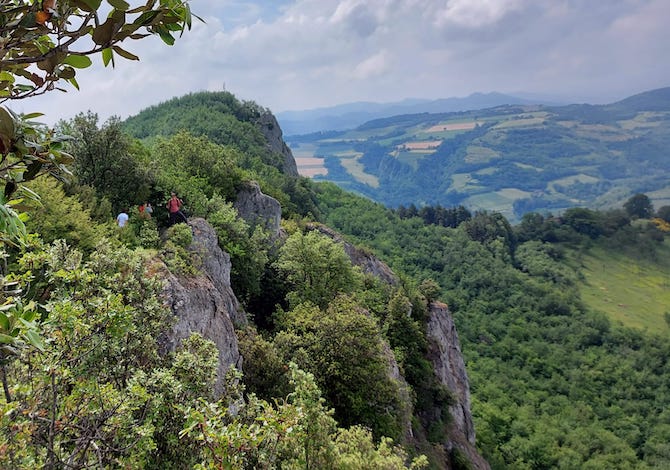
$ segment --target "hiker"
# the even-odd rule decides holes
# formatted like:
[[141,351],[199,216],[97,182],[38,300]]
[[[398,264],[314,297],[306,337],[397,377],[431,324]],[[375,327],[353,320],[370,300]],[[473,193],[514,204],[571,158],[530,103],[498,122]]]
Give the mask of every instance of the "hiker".
[[125,226],[129,219],[129,215],[127,213],[125,209],[123,209],[118,215],[116,219],[117,223],[120,228],[122,228]]
[[187,223],[186,217],[181,210],[181,208],[183,205],[183,201],[176,196],[177,193],[171,192],[171,197],[167,203],[166,206],[169,212],[169,227],[179,222]]
[[138,207],[140,219],[147,220],[151,218],[151,213],[152,215],[153,210],[150,203],[146,202],[145,202]]

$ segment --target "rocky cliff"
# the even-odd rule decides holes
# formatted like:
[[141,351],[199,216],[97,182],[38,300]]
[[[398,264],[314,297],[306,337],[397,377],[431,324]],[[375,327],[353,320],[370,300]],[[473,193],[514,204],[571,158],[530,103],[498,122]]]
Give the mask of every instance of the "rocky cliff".
[[187,277],[177,276],[167,272],[163,295],[176,318],[176,322],[172,330],[166,334],[162,345],[165,350],[174,351],[182,340],[195,332],[214,342],[219,352],[218,378],[215,387],[215,394],[219,396],[223,391],[225,373],[232,364],[241,370],[242,358],[238,349],[238,343],[234,325],[245,325],[247,320],[230,286],[230,273],[231,267],[229,255],[219,248],[216,232],[204,219],[194,218],[189,221],[193,234],[193,240],[188,249],[197,255],[201,262],[199,275]]
[[268,112],[262,114],[256,123],[268,142],[268,149],[273,152],[281,154],[284,157],[283,172],[288,175],[293,176],[298,176],[297,166],[293,155],[290,149],[284,141],[282,131],[275,117],[272,113]]
[[[247,323],[246,316],[230,286],[230,257],[219,248],[215,231],[204,219],[193,218],[189,221],[193,234],[193,240],[188,249],[201,260],[200,275],[184,278],[167,273],[164,295],[178,321],[164,341],[164,348],[174,350],[182,339],[194,332],[198,332],[215,343],[219,351],[219,377],[215,391],[218,395],[223,392],[223,377],[231,364],[242,369],[242,359],[238,347],[235,325],[241,326]],[[488,470],[489,464],[476,452],[474,427],[470,410],[470,395],[468,379],[455,326],[447,305],[437,302],[432,302],[426,330],[429,347],[429,359],[432,363],[438,380],[450,390],[454,397],[454,401],[449,410],[453,420],[450,425],[449,438],[445,445],[444,455],[453,455],[454,448],[466,456],[475,470]],[[236,205],[241,216],[252,223],[262,223],[275,234],[279,234],[279,224],[281,209],[277,201],[261,193],[257,185],[251,184],[240,192]],[[320,224],[310,224],[307,229],[316,230],[342,244],[351,261],[365,272],[371,274],[392,285],[397,284],[398,278],[388,266],[370,253],[345,242],[337,232]],[[400,371],[391,350],[386,346],[390,375],[398,384],[407,404],[402,417],[405,443],[414,439],[411,422],[412,412],[411,408],[410,389]],[[443,468],[450,468],[448,460]]]
[[[470,395],[469,382],[455,325],[446,303],[432,302],[430,306],[429,318],[426,328],[426,334],[429,344],[429,359],[432,363],[438,380],[453,394],[454,402],[448,409],[453,420],[449,426],[449,438],[445,447],[445,455],[453,455],[453,449],[457,449],[468,458],[474,470],[489,470],[490,466],[478,453],[475,446],[475,432],[470,407]],[[371,274],[392,285],[397,284],[398,278],[387,265],[365,250],[359,249],[344,241],[338,233],[328,227],[318,224],[310,224],[307,229],[316,230],[342,244],[352,263],[360,267],[363,272]],[[398,371],[397,364],[391,352],[389,356],[389,370],[392,377],[397,380],[403,390],[409,387]],[[404,436],[406,440],[411,440],[412,434],[411,423],[405,420]],[[449,463],[445,462],[445,468],[449,468]]]
[[429,359],[432,363],[438,380],[449,389],[454,396],[454,403],[448,408],[453,419],[449,426],[449,441],[446,449],[450,454],[454,447],[467,456],[475,470],[487,470],[491,467],[478,453],[475,447],[475,432],[470,407],[470,395],[469,382],[454,321],[446,304],[438,302],[432,302],[430,306],[429,320],[427,326],[427,337],[429,344]]

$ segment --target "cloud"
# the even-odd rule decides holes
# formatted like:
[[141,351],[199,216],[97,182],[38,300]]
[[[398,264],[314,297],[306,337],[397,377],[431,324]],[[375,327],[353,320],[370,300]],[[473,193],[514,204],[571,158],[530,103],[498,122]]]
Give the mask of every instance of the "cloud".
[[279,1],[193,0],[191,7],[206,23],[197,22],[170,48],[154,37],[123,45],[141,57],[140,63],[119,60],[115,69],[104,69],[98,60],[92,68],[80,71],[78,77],[82,91],[49,95],[12,106],[31,111],[43,108],[51,116],[68,117],[90,108],[105,118],[113,114],[125,117],[151,105],[193,91],[226,89],[246,100],[252,100],[277,112],[292,109],[305,109],[353,101],[394,101],[409,97],[432,98],[463,96],[477,91],[530,92],[596,101],[612,100],[652,88],[670,85],[670,62],[663,60],[670,33],[665,23],[670,14],[670,3],[665,0],[610,0],[604,3],[587,0],[309,0]]

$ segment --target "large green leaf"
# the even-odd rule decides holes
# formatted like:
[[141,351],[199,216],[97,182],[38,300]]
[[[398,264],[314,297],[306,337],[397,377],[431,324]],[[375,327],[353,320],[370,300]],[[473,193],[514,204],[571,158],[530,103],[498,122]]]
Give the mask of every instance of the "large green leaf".
[[73,67],[81,69],[86,68],[92,65],[92,61],[89,57],[81,55],[69,55],[62,63],[70,65]]
[[108,18],[104,23],[96,28],[95,29],[92,36],[95,43],[99,45],[105,45],[110,43],[114,34],[116,21],[112,18]]

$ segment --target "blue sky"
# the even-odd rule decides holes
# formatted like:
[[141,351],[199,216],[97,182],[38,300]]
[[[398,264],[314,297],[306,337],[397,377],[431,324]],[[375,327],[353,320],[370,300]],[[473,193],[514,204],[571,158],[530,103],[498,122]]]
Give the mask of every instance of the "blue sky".
[[198,23],[170,48],[154,37],[123,45],[141,58],[140,62],[118,60],[116,68],[103,68],[99,57],[92,68],[78,72],[81,91],[56,92],[10,105],[18,112],[44,111],[47,124],[91,109],[103,120],[114,114],[124,118],[148,106],[194,91],[227,89],[239,98],[254,101],[276,112],[314,108],[356,101],[390,102],[410,98],[442,98],[466,96],[474,92],[533,93],[576,102],[611,102],[642,91],[670,85],[670,64],[665,50],[670,41],[670,0],[331,0],[259,1],[191,0],[191,9],[206,21]]

